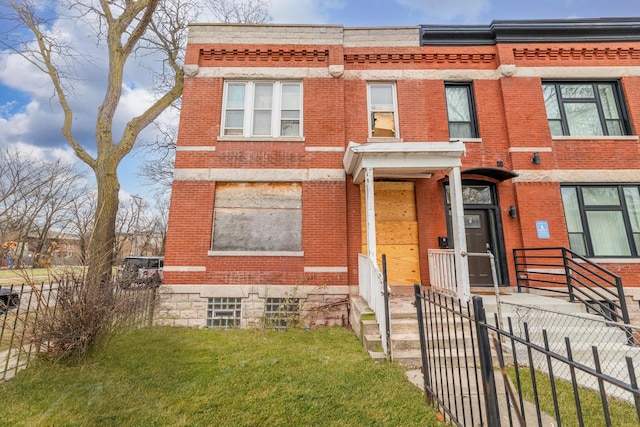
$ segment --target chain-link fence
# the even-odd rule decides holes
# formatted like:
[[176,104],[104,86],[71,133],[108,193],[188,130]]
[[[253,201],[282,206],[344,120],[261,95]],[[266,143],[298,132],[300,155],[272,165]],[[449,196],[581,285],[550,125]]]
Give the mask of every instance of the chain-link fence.
[[[635,340],[640,337],[640,327],[607,321],[601,315],[585,313],[564,313],[551,311],[541,308],[501,302],[504,318],[503,327],[513,334],[523,338],[548,350],[569,358],[603,374],[626,382],[630,380],[629,375],[629,358],[635,372],[640,372],[640,349]],[[596,390],[599,386],[597,378],[592,375],[577,375],[578,385]],[[531,358],[531,362],[536,369],[543,369],[547,364],[546,356],[542,353],[534,353]],[[558,364],[558,368],[553,370],[556,376],[567,381],[571,381],[571,372]],[[523,363],[527,363],[529,356],[525,347],[516,346],[517,357]],[[630,400],[633,396],[612,389],[611,394],[624,400]]]

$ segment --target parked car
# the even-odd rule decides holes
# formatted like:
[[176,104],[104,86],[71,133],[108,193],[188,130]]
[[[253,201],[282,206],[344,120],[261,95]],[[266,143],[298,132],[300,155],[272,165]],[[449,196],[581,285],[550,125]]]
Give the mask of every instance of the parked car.
[[122,288],[128,288],[134,285],[158,285],[162,282],[164,257],[158,256],[133,256],[124,258],[123,263],[116,276]]
[[3,313],[10,309],[17,307],[20,299],[20,295],[15,291],[12,288],[0,287],[0,313]]

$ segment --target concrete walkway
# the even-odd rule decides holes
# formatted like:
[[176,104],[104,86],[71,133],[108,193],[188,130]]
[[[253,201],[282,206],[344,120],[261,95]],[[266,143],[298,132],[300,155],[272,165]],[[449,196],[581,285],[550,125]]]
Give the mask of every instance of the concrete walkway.
[[[482,393],[482,383],[477,387],[475,383],[476,373],[472,371],[469,372],[462,368],[461,372],[465,377],[465,381],[461,381],[466,386],[466,376],[470,381],[471,391],[465,387],[461,395],[452,396],[452,400],[455,399],[462,400],[465,404],[465,413],[463,414],[459,411],[458,418],[461,423],[466,419],[468,426],[479,426],[483,425],[479,419],[480,409],[477,405],[482,404],[482,412],[485,413],[484,402],[484,397]],[[495,379],[498,392],[499,412],[501,420],[501,424],[506,426],[511,425],[518,426],[519,422],[515,411],[513,402],[511,402],[512,409],[511,412],[513,419],[510,423],[509,416],[509,411],[507,407],[507,392],[505,388],[503,378],[499,371],[494,371],[496,374]],[[525,426],[539,426],[535,405],[525,401],[524,404],[524,410]],[[410,370],[405,373],[409,381],[425,392],[423,376],[421,370]],[[542,427],[553,427],[557,425],[555,419],[543,412],[540,415]],[[460,383],[457,377],[453,377],[448,380],[452,384]],[[480,390],[480,401],[478,401],[478,396],[475,394],[476,390]],[[510,382],[513,391],[515,391],[515,387]],[[457,375],[457,370],[450,373]],[[473,415],[474,422],[470,423]],[[480,375],[478,370],[477,376],[479,379]],[[448,389],[455,389],[453,386]]]

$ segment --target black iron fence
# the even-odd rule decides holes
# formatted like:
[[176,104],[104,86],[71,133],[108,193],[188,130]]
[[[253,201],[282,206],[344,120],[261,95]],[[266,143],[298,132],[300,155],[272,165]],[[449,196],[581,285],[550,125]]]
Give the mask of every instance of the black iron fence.
[[513,250],[516,273],[518,291],[540,290],[565,296],[572,302],[578,302],[584,305],[590,311],[601,314],[609,320],[626,324],[630,323],[629,315],[625,300],[621,278],[612,272],[568,249],[563,247],[553,248],[525,248]]
[[[460,426],[496,426],[555,425],[604,426],[637,425],[640,421],[640,393],[632,355],[626,357],[626,375],[614,377],[602,371],[601,363],[607,352],[594,346],[588,349],[573,348],[569,338],[563,338],[564,351],[556,351],[546,332],[542,330],[542,343],[534,342],[530,339],[527,322],[519,326],[525,334],[515,333],[512,318],[507,319],[507,327],[501,329],[497,318],[487,321],[482,297],[473,297],[473,304],[461,304],[454,298],[423,290],[416,284],[415,297],[419,324],[423,375],[427,402],[436,406],[446,419]],[[573,357],[575,352],[591,351],[591,363]]]
[[[85,284],[81,282],[67,281],[55,283],[27,284],[16,286],[2,286],[0,297],[0,382],[11,378],[20,370],[28,367],[36,355],[47,352],[53,343],[45,338],[47,333],[42,333],[42,328],[50,328],[56,321],[65,322],[70,319],[62,319],[63,313],[69,306],[69,301],[87,297]],[[142,287],[126,289],[114,285],[105,291],[109,294],[107,308],[111,312],[108,318],[110,328],[125,327],[141,327],[151,325],[153,321],[154,309],[157,298],[157,287]]]

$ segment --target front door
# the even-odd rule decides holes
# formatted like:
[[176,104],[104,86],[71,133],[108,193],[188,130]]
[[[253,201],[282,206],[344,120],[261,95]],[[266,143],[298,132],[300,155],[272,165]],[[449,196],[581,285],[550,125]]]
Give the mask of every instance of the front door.
[[488,250],[491,250],[491,236],[488,218],[491,213],[488,210],[464,209],[465,225],[465,230],[467,245],[467,252],[470,254],[468,258],[469,274],[470,284],[477,286],[493,286],[493,279],[489,257],[473,255],[471,254],[486,254]]
[[[374,186],[374,196],[376,235],[376,249],[379,267],[381,267],[381,255],[386,254],[388,284],[392,286],[410,286],[420,282],[420,270],[418,240],[418,228],[415,198],[414,182],[375,181]],[[361,188],[362,253],[368,253],[366,242],[366,229],[365,206],[364,183]]]
[[[498,206],[495,186],[491,183],[476,181],[464,181],[462,187],[465,223],[465,232],[467,243],[467,253],[483,255],[468,255],[469,277],[471,286],[493,286],[493,279],[490,258],[484,255],[490,250],[495,258],[496,271],[498,284],[508,284],[507,274],[504,267],[506,263],[500,218],[500,210]],[[448,215],[447,222],[449,242],[452,242],[449,192],[446,186],[446,200]]]

